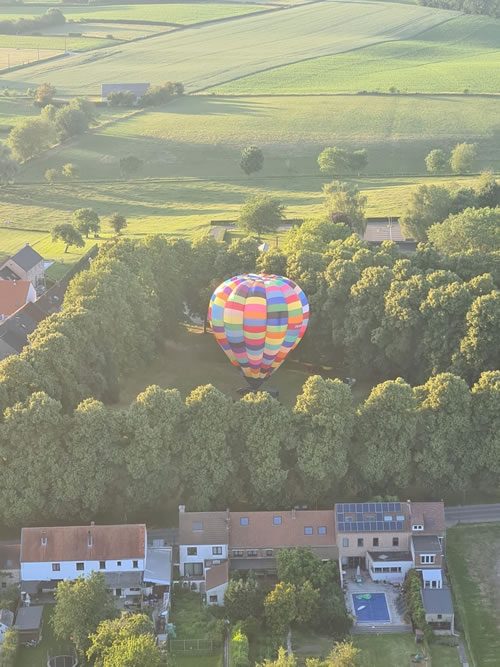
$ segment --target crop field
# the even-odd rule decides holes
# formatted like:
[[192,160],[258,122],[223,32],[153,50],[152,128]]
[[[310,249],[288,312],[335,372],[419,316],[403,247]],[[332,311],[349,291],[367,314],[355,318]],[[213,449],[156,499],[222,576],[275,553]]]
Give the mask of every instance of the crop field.
[[233,21],[199,26],[142,41],[101,50],[97,53],[76,55],[63,63],[48,63],[6,75],[12,86],[23,87],[49,81],[67,94],[97,94],[101,82],[122,81],[125,70],[129,80],[146,80],[156,83],[168,79],[182,81],[188,91],[192,92],[273,67],[315,57],[348,51],[375,43],[397,39],[408,39],[456,15],[452,12],[416,6],[374,2],[323,2],[292,7],[267,14],[248,16]]
[[116,44],[117,40],[86,37],[77,38],[73,37],[51,37],[0,35],[0,70],[29,63],[35,63],[54,56],[63,54],[67,51],[78,51],[82,52]]
[[68,36],[68,40],[74,38],[69,34],[74,32],[82,33],[83,38],[87,39],[92,38],[99,38],[104,41],[110,33],[115,40],[126,41],[130,40],[167,32],[174,29],[174,26],[151,24],[113,23],[84,22],[76,24],[72,23],[68,23],[63,26],[56,26],[43,31],[44,37],[51,35],[55,35],[59,36],[64,35]]
[[[94,21],[105,20],[137,20],[164,23],[164,22],[187,25],[201,22],[251,13],[272,8],[268,6],[255,4],[229,3],[203,3],[169,4],[129,4],[121,5],[117,4],[90,6],[88,8],[59,6],[61,10],[68,20],[79,21],[83,19],[90,19]],[[45,13],[47,8],[43,6],[23,7],[4,6],[0,8],[0,19],[14,19],[31,17]]]
[[208,91],[223,94],[272,94],[278,91],[282,94],[309,93],[355,93],[362,90],[387,92],[392,86],[403,92],[462,92],[466,89],[473,93],[498,93],[500,89],[500,21],[478,16],[460,16],[430,29],[412,40],[384,43],[346,53],[314,59],[266,71],[218,86]]

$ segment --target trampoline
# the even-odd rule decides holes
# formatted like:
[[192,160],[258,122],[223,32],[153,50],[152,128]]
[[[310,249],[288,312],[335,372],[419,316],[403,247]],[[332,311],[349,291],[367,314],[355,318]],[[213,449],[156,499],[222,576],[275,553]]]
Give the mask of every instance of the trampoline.
[[390,616],[387,604],[385,593],[352,593],[353,605],[358,623],[390,622]]
[[48,667],[76,667],[78,664],[78,660],[76,657],[65,655],[58,656],[54,656],[49,658],[47,663]]

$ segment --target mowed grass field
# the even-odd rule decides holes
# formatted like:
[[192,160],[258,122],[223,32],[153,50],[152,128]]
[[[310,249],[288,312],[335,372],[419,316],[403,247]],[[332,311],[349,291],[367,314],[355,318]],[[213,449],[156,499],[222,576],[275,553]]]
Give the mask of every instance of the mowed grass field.
[[387,92],[392,86],[403,92],[462,92],[466,89],[473,93],[500,93],[500,21],[480,16],[458,16],[423,33],[414,39],[384,43],[346,53],[314,59],[273,69],[227,83],[209,90],[221,94],[272,94],[278,91],[283,94],[308,93],[354,93],[365,90]]
[[276,66],[323,55],[343,52],[383,41],[398,39],[408,39],[456,15],[452,12],[418,6],[378,2],[323,2],[292,7],[265,14],[245,16],[233,21],[194,27],[145,40],[103,50],[91,55],[76,55],[64,63],[47,63],[4,76],[12,85],[23,88],[48,81],[65,93],[91,95],[98,94],[101,82],[121,81],[126,71],[128,80],[158,83],[166,79],[182,81],[189,92],[199,90]]
[[[79,21],[83,19],[90,19],[94,21],[105,20],[137,20],[164,23],[164,22],[187,25],[201,22],[251,13],[272,7],[264,2],[262,5],[257,4],[227,3],[192,2],[188,3],[122,5],[118,4],[90,6],[85,8],[77,7],[58,6],[68,20]],[[15,7],[11,5],[0,7],[0,20],[7,19],[29,18],[38,15],[44,14],[51,5],[46,6],[40,5],[27,8],[23,6]]]
[[500,98],[479,99],[474,97],[408,96],[261,97],[235,98],[185,96],[158,110],[145,112],[115,123],[76,140],[69,145],[27,165],[19,177],[20,182],[41,180],[46,169],[70,162],[78,164],[83,178],[111,180],[119,177],[119,158],[133,153],[145,161],[140,177],[194,177],[212,180],[240,178],[252,184],[239,168],[240,152],[244,146],[255,144],[264,149],[265,163],[259,177],[286,181],[285,189],[321,190],[321,177],[317,164],[317,156],[325,146],[340,145],[350,148],[367,147],[369,163],[365,173],[370,176],[425,174],[425,155],[436,146],[448,150],[461,141],[478,142],[477,168],[489,168],[500,171],[500,129],[499,124]]
[[447,530],[447,559],[456,608],[464,628],[467,641],[477,667],[497,667],[499,663],[500,647],[500,523],[456,526]]
[[427,662],[422,664],[432,664],[432,667],[461,667],[457,652],[455,647],[431,645],[427,650],[416,645],[413,634],[406,634],[402,635],[367,635],[363,636],[355,635],[353,644],[362,650],[359,659],[359,667],[405,667],[410,664],[410,656],[418,652],[422,652],[431,658],[431,663]]

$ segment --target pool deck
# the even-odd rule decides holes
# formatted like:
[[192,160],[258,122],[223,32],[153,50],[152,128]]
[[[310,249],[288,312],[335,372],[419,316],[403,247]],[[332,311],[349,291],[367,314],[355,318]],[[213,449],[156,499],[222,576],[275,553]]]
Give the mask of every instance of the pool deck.
[[[388,626],[392,625],[397,626],[405,625],[405,621],[399,612],[396,606],[396,600],[403,589],[392,586],[391,584],[377,583],[371,580],[367,572],[362,572],[363,583],[359,584],[353,580],[355,573],[353,570],[348,570],[344,580],[347,586],[344,596],[347,610],[356,619],[356,614],[354,609],[352,596],[364,593],[384,593],[386,598],[386,603],[389,611],[390,621],[375,621],[371,624]],[[359,624],[365,626],[370,623],[364,621]]]

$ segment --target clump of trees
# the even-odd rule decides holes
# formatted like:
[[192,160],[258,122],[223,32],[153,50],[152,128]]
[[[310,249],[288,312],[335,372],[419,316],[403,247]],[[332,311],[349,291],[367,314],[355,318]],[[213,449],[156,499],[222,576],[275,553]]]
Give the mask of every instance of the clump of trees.
[[458,11],[462,11],[469,14],[474,14],[487,15],[496,18],[500,18],[500,0],[417,0],[417,3],[424,6],[429,6]]
[[349,172],[358,174],[367,167],[368,161],[367,153],[366,149],[351,151],[338,147],[328,147],[323,150],[318,157],[317,160],[321,173],[332,175],[343,175]]
[[50,184],[53,184],[54,182],[68,180],[74,180],[78,178],[79,172],[77,167],[72,163],[67,163],[59,170],[55,168],[51,168],[47,169],[44,175],[45,180]]
[[0,20],[0,34],[23,34],[35,32],[48,27],[64,25],[67,20],[60,10],[56,8],[50,8],[43,14],[29,19],[25,18],[21,18],[17,20]]
[[108,106],[121,107],[132,107],[136,106],[141,107],[156,106],[167,103],[174,97],[183,95],[184,91],[184,85],[180,82],[170,82],[168,81],[156,86],[150,86],[144,95],[138,97],[133,91],[118,91],[110,93],[107,97]]
[[144,162],[138,156],[130,155],[120,158],[119,165],[121,174],[124,178],[128,178],[132,176],[142,169]]
[[131,614],[123,611],[119,618],[108,619],[100,622],[94,633],[91,633],[89,638],[91,643],[86,655],[88,660],[96,667],[134,667],[139,664],[143,667],[159,667],[163,664],[160,651],[154,640],[153,632],[154,628],[152,620],[146,615],[141,613]]
[[241,208],[237,222],[239,227],[248,233],[255,233],[259,238],[263,233],[270,232],[275,232],[283,220],[284,214],[284,206],[281,201],[271,195],[258,195],[248,199]]
[[242,149],[241,155],[240,168],[248,175],[261,170],[264,163],[264,156],[262,150],[255,146],[250,146]]
[[477,155],[477,144],[464,142],[456,145],[453,149],[448,157],[442,149],[434,149],[426,156],[425,161],[427,171],[434,174],[445,172],[449,166],[453,173],[460,174],[470,173],[473,169]]
[[19,646],[18,628],[13,627],[8,629],[5,633],[3,641],[0,647],[0,667],[15,667],[17,661],[17,657]]

